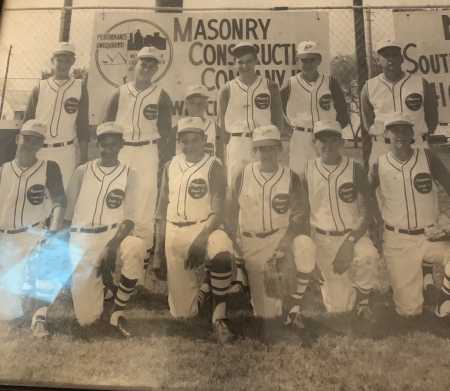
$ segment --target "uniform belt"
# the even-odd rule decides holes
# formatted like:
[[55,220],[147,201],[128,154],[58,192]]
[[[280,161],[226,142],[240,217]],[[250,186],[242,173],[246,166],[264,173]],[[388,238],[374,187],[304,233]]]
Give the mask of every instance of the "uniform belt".
[[425,233],[425,229],[424,228],[412,230],[398,228],[385,224],[385,228],[390,231],[410,235],[420,235]]
[[31,225],[22,227],[17,229],[9,230],[0,229],[0,233],[13,234],[19,233],[27,231],[32,228],[37,226],[40,222],[38,222]]
[[246,237],[250,237],[265,238],[274,234],[280,230],[278,229],[273,230],[268,232],[254,233],[243,231],[242,230],[242,235]]
[[351,230],[352,229],[347,229],[343,231],[326,231],[316,227],[315,230],[317,233],[328,236],[342,236],[350,232]]
[[159,141],[157,140],[147,140],[145,141],[132,142],[126,141],[125,140],[124,145],[129,146],[133,146],[135,147],[148,145],[153,144],[155,144]]
[[[384,141],[386,144],[390,144],[391,142],[392,141],[388,138],[384,137]],[[422,141],[426,141],[427,139],[427,135],[422,135],[421,137]],[[376,141],[377,141],[377,136],[374,136],[372,135],[373,140]],[[412,145],[415,141],[413,138],[412,143]],[[381,141],[381,138],[380,139]]]
[[43,148],[51,148],[60,147],[73,144],[74,142],[74,140],[71,140],[67,142],[63,142],[51,144],[43,144]]
[[243,132],[239,133],[230,133],[230,136],[239,137],[243,137],[241,136],[247,137],[251,137],[251,133],[246,132]]
[[110,226],[106,226],[90,228],[78,228],[74,227],[70,229],[70,232],[91,233],[95,233],[94,234],[105,232],[110,229],[116,228],[118,224],[116,223]]
[[293,129],[298,131],[307,132],[311,132],[312,134],[313,130],[312,128],[308,128],[293,126]]
[[177,222],[167,221],[170,223],[180,228],[183,227],[191,226],[199,223],[207,221],[209,219],[203,219],[205,220],[195,221]]

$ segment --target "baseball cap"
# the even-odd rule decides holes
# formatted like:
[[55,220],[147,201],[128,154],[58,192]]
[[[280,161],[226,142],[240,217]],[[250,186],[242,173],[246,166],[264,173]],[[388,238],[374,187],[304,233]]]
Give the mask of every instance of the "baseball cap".
[[188,132],[193,132],[200,133],[204,134],[204,124],[201,118],[197,117],[187,117],[179,120],[177,126],[178,127],[177,134]]
[[398,48],[400,51],[402,48],[399,44],[398,45],[394,39],[388,38],[389,39],[384,39],[377,42],[376,45],[376,52],[378,53],[382,50],[389,47]]
[[47,132],[47,125],[39,120],[33,119],[24,123],[20,131],[21,136],[22,135],[28,135],[40,137],[44,139]]
[[396,125],[405,125],[414,126],[414,125],[411,119],[407,114],[400,112],[394,112],[392,113],[391,113],[387,116],[386,117],[384,122],[385,128]]
[[315,135],[319,133],[327,131],[328,132],[332,132],[342,136],[342,129],[339,123],[339,122],[332,120],[322,120],[314,123],[313,132],[314,136]]
[[232,50],[232,55],[235,56],[239,55],[240,52],[252,51],[253,52],[256,54],[257,50],[255,45],[249,42],[245,41],[238,43]]
[[208,92],[206,87],[202,85],[195,85],[191,86],[188,86],[185,92],[185,99],[190,98],[188,97],[193,97],[197,96],[209,98]]
[[267,146],[274,145],[281,145],[281,137],[280,133],[278,129],[275,125],[265,125],[267,126],[262,126],[254,129],[253,134],[253,147]]
[[137,59],[146,58],[152,58],[160,62],[160,57],[161,59],[162,55],[159,50],[158,51],[155,47],[151,47],[145,46],[147,47],[144,47],[139,51],[137,55]]
[[306,58],[313,58],[321,55],[320,51],[320,47],[318,43],[313,41],[303,41],[298,44],[297,49],[297,58],[301,59]]
[[71,54],[75,55],[76,53],[74,44],[73,44],[69,42],[58,42],[54,49],[52,53],[52,55],[61,54]]
[[99,137],[100,135],[107,134],[118,134],[123,135],[123,129],[121,125],[115,122],[107,122],[98,126],[96,132],[96,136]]

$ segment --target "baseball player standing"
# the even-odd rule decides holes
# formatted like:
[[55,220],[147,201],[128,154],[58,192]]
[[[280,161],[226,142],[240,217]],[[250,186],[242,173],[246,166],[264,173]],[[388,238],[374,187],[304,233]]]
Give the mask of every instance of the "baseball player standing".
[[163,88],[152,82],[152,78],[158,70],[161,54],[155,47],[144,47],[137,53],[137,62],[135,66],[135,80],[119,87],[111,98],[107,108],[105,121],[114,121],[122,125],[124,132],[124,146],[119,153],[119,160],[129,165],[137,171],[139,179],[138,185],[137,212],[138,219],[133,233],[144,240],[147,250],[147,256],[144,262],[144,269],[147,270],[150,254],[150,250],[153,246],[154,224],[154,214],[156,206],[157,196],[158,171],[175,154],[175,136],[172,131],[171,99]]
[[89,130],[89,120],[88,111],[89,107],[88,92],[83,80],[75,79],[70,76],[70,70],[75,61],[75,48],[72,43],[64,42],[59,42],[52,54],[51,62],[54,75],[46,80],[41,80],[37,86],[33,89],[24,115],[24,122],[33,119],[37,119],[47,125],[46,141],[38,154],[38,158],[46,160],[50,159],[58,163],[60,167],[65,188],[66,188],[69,180],[76,167],[76,156],[75,139],[78,139],[80,158],[79,164],[83,164],[87,161],[88,143],[90,139]]
[[195,316],[198,312],[198,301],[199,289],[195,269],[207,260],[211,273],[211,280],[213,304],[212,322],[214,333],[219,342],[230,342],[236,337],[229,331],[226,320],[226,307],[229,287],[231,282],[231,262],[232,244],[226,233],[218,229],[224,220],[225,202],[225,180],[222,167],[216,158],[204,152],[206,138],[203,119],[196,117],[191,117],[178,120],[178,139],[183,153],[174,157],[165,167],[156,215],[156,238],[154,267],[157,274],[166,263],[170,312],[172,316],[186,318]]
[[421,76],[403,72],[401,66],[404,61],[400,46],[394,40],[387,39],[377,42],[376,49],[378,56],[378,60],[382,68],[383,73],[367,81],[361,92],[361,110],[364,127],[369,133],[370,137],[363,137],[363,155],[365,167],[371,166],[376,161],[378,157],[389,152],[389,137],[386,137],[384,122],[387,116],[394,112],[402,112],[409,115],[414,124],[414,148],[427,148],[427,135],[434,133],[438,122],[437,98],[434,88]]
[[[311,239],[302,233],[304,213],[302,205],[305,197],[302,191],[298,175],[288,168],[277,163],[282,149],[279,130],[273,124],[255,128],[253,134],[253,151],[258,161],[245,165],[235,176],[229,186],[227,194],[227,227],[234,242],[239,258],[244,258],[252,300],[251,300],[255,315],[265,318],[276,317],[285,314],[285,324],[302,329],[304,325],[300,315],[300,300],[303,296],[315,264],[315,246]],[[293,254],[297,268],[297,292],[290,297],[286,297],[284,303],[281,299],[271,298],[266,295],[264,284],[264,264],[276,251],[285,254]]]
[[[48,239],[55,233],[61,229],[66,205],[66,199],[60,170],[57,163],[36,158],[37,154],[44,144],[48,126],[36,120],[30,120],[25,123],[16,139],[17,147],[16,159],[3,165],[0,169],[0,290],[2,300],[0,304],[0,319],[13,319],[23,315],[21,299],[22,289],[25,282],[25,269],[27,265],[27,259],[32,249],[44,236]],[[32,319],[32,326],[34,337],[44,337],[48,335],[46,328],[46,318],[48,302],[56,296],[55,286],[43,276],[34,282],[36,291],[32,307],[36,310]],[[50,227],[45,230],[45,221],[53,214]]]
[[257,62],[257,48],[249,42],[241,42],[233,48],[234,67],[240,74],[233,80],[229,81],[221,87],[218,94],[219,110],[219,125],[224,134],[224,140],[227,145],[227,179],[229,183],[235,174],[242,166],[255,160],[252,154],[252,132],[257,127],[273,124],[279,129],[283,130],[283,120],[280,95],[278,85],[272,81],[256,74],[255,69]]
[[334,78],[318,71],[322,58],[319,44],[312,41],[303,41],[298,44],[296,59],[299,63],[301,72],[290,78],[281,88],[281,99],[286,121],[293,133],[291,138],[289,158],[289,167],[299,174],[307,160],[316,158],[317,154],[313,142],[312,130],[315,122],[321,120],[337,120],[343,129],[350,122],[345,98],[341,88]]
[[391,151],[379,157],[371,167],[369,178],[372,194],[372,204],[377,222],[378,239],[382,246],[393,291],[393,296],[397,313],[402,316],[412,316],[421,314],[424,300],[423,289],[432,280],[426,281],[421,272],[422,260],[431,264],[437,263],[444,265],[444,280],[436,309],[436,316],[443,317],[450,314],[450,241],[430,242],[425,234],[428,228],[436,225],[439,218],[438,206],[437,181],[441,184],[448,195],[450,195],[450,171],[430,149],[413,149],[411,144],[416,135],[414,122],[409,116],[402,113],[393,113],[385,118],[385,125],[390,142]]
[[138,181],[137,173],[127,165],[118,160],[119,151],[123,146],[123,130],[120,124],[109,122],[97,127],[97,142],[100,158],[78,167],[69,181],[67,213],[65,217],[70,227],[70,258],[73,269],[72,282],[72,294],[77,321],[82,326],[89,325],[99,319],[103,311],[104,286],[112,288],[112,279],[111,274],[115,269],[117,257],[122,264],[119,283],[110,317],[110,324],[124,337],[130,337],[129,333],[125,328],[123,312],[142,273],[143,263],[146,254],[144,242],[136,236],[129,236],[135,225],[137,211]]
[[[307,210],[309,210],[311,228],[314,241],[316,245],[316,262],[324,278],[324,283],[321,287],[324,304],[328,312],[347,312],[355,308],[358,316],[367,321],[373,321],[373,316],[369,307],[369,295],[377,276],[378,253],[372,242],[366,235],[370,222],[370,197],[367,177],[362,166],[353,159],[341,155],[340,151],[343,144],[341,125],[336,121],[325,120],[314,123],[313,136],[320,157],[308,161],[300,177],[305,191],[308,195]],[[352,267],[354,277],[352,282],[348,272]]]

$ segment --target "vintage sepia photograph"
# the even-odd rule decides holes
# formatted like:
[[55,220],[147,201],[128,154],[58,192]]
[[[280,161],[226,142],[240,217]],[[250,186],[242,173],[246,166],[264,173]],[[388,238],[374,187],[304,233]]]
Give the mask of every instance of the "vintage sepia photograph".
[[0,19],[0,390],[86,389],[99,390],[448,390],[450,380],[450,7],[440,0],[209,0],[2,0]]

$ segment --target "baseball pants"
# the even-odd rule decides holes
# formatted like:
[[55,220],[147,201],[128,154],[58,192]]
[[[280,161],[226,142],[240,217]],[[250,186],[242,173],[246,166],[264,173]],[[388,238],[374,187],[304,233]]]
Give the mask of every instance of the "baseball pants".
[[[109,241],[115,234],[118,229],[110,229],[101,233],[90,233],[70,232],[70,258],[73,270],[72,281],[72,295],[75,313],[78,323],[82,326],[88,325],[99,319],[103,311],[104,292],[102,278],[96,276],[98,262],[98,258]],[[129,236],[123,240],[118,249],[117,254],[117,260],[121,266],[121,274],[131,280],[137,279],[141,276],[143,267],[143,261],[146,255],[146,250],[143,241],[137,237]]]
[[305,164],[307,160],[315,159],[317,156],[317,152],[313,143],[313,136],[312,132],[307,132],[294,130],[290,141],[289,166],[294,172],[298,173],[304,169]]
[[76,148],[74,144],[57,147],[52,147],[42,148],[38,151],[37,156],[39,159],[50,160],[55,161],[59,166],[61,171],[64,189],[67,189],[68,182],[76,168]]
[[351,269],[341,275],[334,273],[332,263],[341,245],[348,235],[338,236],[329,236],[317,233],[313,229],[313,239],[317,246],[316,253],[316,262],[324,278],[324,283],[321,288],[324,304],[328,312],[347,312],[352,310],[355,304],[356,292],[353,286],[360,289],[363,293],[371,290],[377,278],[378,253],[372,242],[367,236],[363,236],[354,246],[354,257],[352,263]]
[[244,134],[241,136],[235,136],[231,135],[229,142],[227,146],[227,182],[231,183],[232,179],[243,166],[247,164],[256,161],[252,149],[252,137],[245,137]]
[[423,285],[422,262],[442,264],[447,268],[450,263],[450,242],[445,241],[439,242],[431,242],[427,240],[425,235],[409,235],[390,231],[385,229],[383,235],[383,251],[392,288],[393,288],[393,299],[396,305],[396,310],[400,315],[407,316],[414,316],[422,313],[423,301]]
[[[266,318],[278,317],[282,315],[282,300],[278,299],[270,298],[266,295],[264,285],[264,270],[265,262],[273,255],[286,231],[286,229],[282,229],[271,235],[264,238],[241,236],[241,248],[244,254],[245,266],[247,272],[252,300],[251,301],[254,311],[254,315]],[[310,238],[301,234],[294,240],[304,248],[304,252],[293,252],[298,272],[309,273],[314,269],[314,257],[307,255],[314,253],[314,244]]]

